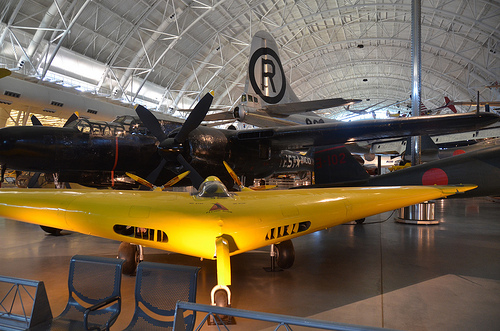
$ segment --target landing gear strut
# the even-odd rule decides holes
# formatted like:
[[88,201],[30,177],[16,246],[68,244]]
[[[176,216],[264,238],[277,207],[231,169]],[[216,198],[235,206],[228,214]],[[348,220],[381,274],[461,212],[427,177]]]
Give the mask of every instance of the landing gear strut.
[[271,245],[271,267],[263,268],[269,272],[281,271],[289,268],[293,265],[295,258],[295,253],[292,241],[291,240],[287,240],[277,244]]
[[132,276],[136,274],[137,266],[139,262],[143,260],[143,249],[141,245],[130,244],[126,242],[122,242],[119,247],[118,254],[118,259],[124,259],[125,261],[122,266],[122,273],[128,275]]

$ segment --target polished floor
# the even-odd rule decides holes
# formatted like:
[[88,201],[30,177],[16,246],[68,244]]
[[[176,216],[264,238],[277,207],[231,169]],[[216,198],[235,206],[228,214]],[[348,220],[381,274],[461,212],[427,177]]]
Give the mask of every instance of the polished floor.
[[[387,213],[368,218],[364,225],[346,224],[295,239],[296,261],[292,268],[283,272],[267,273],[263,269],[269,262],[268,248],[239,255],[232,258],[233,276],[233,307],[237,308],[307,317],[337,322],[406,330],[500,330],[500,203],[484,198],[458,200],[445,200],[436,203],[436,218],[441,221],[439,225],[426,226],[395,223],[393,214]],[[44,281],[54,317],[62,311],[67,299],[67,277],[70,257],[76,254],[116,257],[118,242],[68,232],[58,237],[47,235],[38,226],[0,219],[0,275],[10,276]],[[209,292],[215,283],[215,262],[146,248],[145,261],[201,266],[197,302],[209,304]],[[133,310],[134,277],[125,276],[122,283],[123,305],[122,312],[112,330],[120,330],[129,323]],[[270,324],[240,319],[229,330],[248,330],[275,329]],[[205,326],[203,330],[216,330],[215,326]]]

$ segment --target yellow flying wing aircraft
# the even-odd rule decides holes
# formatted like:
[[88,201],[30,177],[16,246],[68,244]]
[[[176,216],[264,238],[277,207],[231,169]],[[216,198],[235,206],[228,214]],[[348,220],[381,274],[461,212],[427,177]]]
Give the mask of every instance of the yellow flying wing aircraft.
[[290,267],[293,262],[294,252],[290,239],[368,216],[473,189],[475,186],[452,187],[448,186],[334,188],[287,190],[243,191],[231,194],[218,178],[213,176],[207,178],[200,187],[198,193],[150,191],[57,190],[51,189],[0,189],[0,216],[11,219],[137,244],[208,259],[216,259],[218,284],[212,291],[212,303],[230,302],[230,292],[227,286],[231,284],[230,256],[276,243],[279,266]]

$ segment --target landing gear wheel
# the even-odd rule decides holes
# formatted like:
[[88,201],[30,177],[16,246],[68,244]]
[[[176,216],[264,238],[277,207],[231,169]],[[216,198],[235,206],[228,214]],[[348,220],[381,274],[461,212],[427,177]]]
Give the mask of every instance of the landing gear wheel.
[[293,244],[291,240],[287,240],[274,245],[276,260],[276,262],[279,268],[286,269],[290,268],[293,264],[295,259],[295,253]]
[[122,266],[122,272],[123,274],[132,276],[136,274],[136,271],[139,260],[139,253],[137,245],[133,245],[129,243],[123,242],[119,245],[118,258],[120,259],[124,259],[125,261]]
[[[211,300],[212,306],[222,307],[227,308],[231,308],[231,294],[230,290],[227,286],[223,285],[216,285],[211,292]],[[218,325],[221,323],[227,325],[236,324],[234,317],[229,315],[220,315],[219,314],[210,317],[208,321],[208,325]]]
[[215,305],[218,307],[228,307],[228,296],[226,291],[224,290],[217,290],[214,295]]
[[40,225],[41,229],[48,233],[55,236],[60,236],[62,231],[61,229],[45,226]]

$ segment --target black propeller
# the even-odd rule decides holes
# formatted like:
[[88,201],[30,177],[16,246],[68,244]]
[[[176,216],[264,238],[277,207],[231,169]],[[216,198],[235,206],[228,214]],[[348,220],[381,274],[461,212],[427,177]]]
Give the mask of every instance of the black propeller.
[[[187,139],[190,133],[200,125],[208,112],[214,96],[208,92],[196,105],[184,123],[181,128],[173,138],[168,138],[163,131],[160,124],[154,115],[144,107],[139,104],[136,108],[136,112],[143,123],[148,129],[160,142],[159,147],[162,157],[169,161],[177,160],[186,170],[190,170],[191,172],[189,176],[194,186],[197,188],[201,185],[203,179],[187,161],[182,154],[183,148],[183,144]],[[147,178],[150,180],[153,174]]]
[[[158,166],[146,177],[146,181],[150,183],[152,183],[156,182],[156,181],[167,162],[166,160],[162,158]],[[147,190],[151,189],[147,186],[143,185],[141,185],[139,189],[142,190]]]
[[204,180],[201,176],[187,161],[180,153],[177,157],[178,162],[185,168],[183,169],[190,171],[189,177],[193,185],[198,190],[200,186]]
[[63,126],[64,127],[68,126],[71,123],[78,119],[80,117],[75,113],[73,113],[68,119]]
[[210,109],[211,104],[213,100],[213,96],[211,93],[207,93],[197,104],[192,111],[177,134],[174,139],[180,143],[184,142],[188,137],[189,133],[198,127],[204,119],[206,115]]
[[181,128],[173,138],[167,138],[160,141],[159,148],[166,157],[169,154],[175,153],[181,155],[182,149],[183,148],[182,144],[187,140],[189,133],[198,127],[204,119],[210,108],[213,97],[210,93],[207,93],[197,104],[192,111],[184,123]]
[[[77,114],[75,113],[73,113],[68,119],[63,126],[64,127],[68,126],[71,123],[79,118]],[[34,115],[31,116],[31,121],[33,126],[43,126],[43,125],[38,118]]]
[[147,109],[141,105],[138,105],[135,110],[137,114],[143,123],[152,134],[161,142],[166,139],[166,136],[162,129],[160,124],[155,116]]
[[34,115],[31,116],[31,121],[33,126],[43,126],[39,119]]

